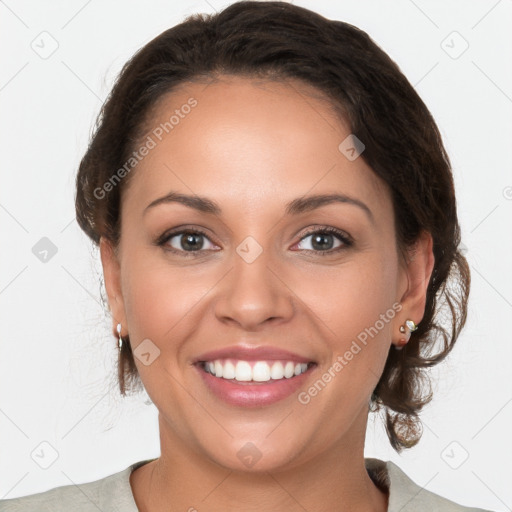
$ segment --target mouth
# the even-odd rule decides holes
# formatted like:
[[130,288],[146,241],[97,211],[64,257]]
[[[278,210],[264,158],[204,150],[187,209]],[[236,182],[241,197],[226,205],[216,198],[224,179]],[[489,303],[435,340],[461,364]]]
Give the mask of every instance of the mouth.
[[221,401],[230,405],[241,407],[258,407],[267,406],[285,399],[302,387],[311,376],[317,366],[316,362],[289,352],[280,350],[267,348],[251,349],[237,347],[235,348],[212,352],[199,357],[194,364],[209,392]]

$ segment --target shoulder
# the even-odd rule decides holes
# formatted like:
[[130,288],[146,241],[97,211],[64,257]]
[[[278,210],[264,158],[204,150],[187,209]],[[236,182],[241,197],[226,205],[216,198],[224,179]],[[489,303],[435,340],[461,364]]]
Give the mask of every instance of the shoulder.
[[389,497],[388,512],[418,512],[427,510],[430,512],[493,512],[485,509],[467,507],[427,490],[414,482],[411,478],[406,475],[404,471],[391,461],[383,461],[373,458],[366,458],[365,463],[368,471],[372,479],[389,490]]
[[149,461],[140,461],[116,473],[88,483],[67,485],[55,488],[39,493],[12,499],[0,500],[0,512],[68,512],[72,510],[76,512],[99,512],[97,510],[117,512],[138,512],[131,489],[129,478],[132,471],[137,467]]

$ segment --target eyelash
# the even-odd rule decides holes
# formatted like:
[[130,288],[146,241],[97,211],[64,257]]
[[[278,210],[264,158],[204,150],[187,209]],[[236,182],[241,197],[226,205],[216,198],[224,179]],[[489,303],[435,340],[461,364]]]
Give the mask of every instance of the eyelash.
[[[307,249],[299,250],[301,251],[314,252],[323,256],[330,255],[337,253],[353,245],[353,240],[345,233],[337,228],[329,227],[323,227],[308,231],[301,238],[299,242],[310,235],[317,234],[328,234],[335,235],[345,244],[337,248],[326,251],[316,251]],[[176,236],[186,234],[199,234],[209,239],[207,233],[197,228],[192,229],[183,229],[179,231],[165,233],[156,241],[156,245],[164,248],[164,250],[172,253],[181,255],[185,257],[199,257],[204,250],[192,251],[186,251],[180,250],[170,247],[164,247],[170,239]]]

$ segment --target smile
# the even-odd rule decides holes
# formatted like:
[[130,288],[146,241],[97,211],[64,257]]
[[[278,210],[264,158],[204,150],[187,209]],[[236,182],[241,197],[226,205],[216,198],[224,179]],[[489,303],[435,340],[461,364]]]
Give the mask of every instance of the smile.
[[199,363],[195,365],[203,383],[206,387],[209,399],[216,399],[225,404],[237,407],[249,408],[269,406],[290,398],[298,393],[307,386],[317,367],[317,363],[298,363],[290,361],[269,361],[259,360],[255,361],[235,360],[215,360]]
[[227,359],[217,359],[213,361],[202,362],[202,366],[204,371],[215,377],[240,382],[267,382],[271,380],[278,380],[287,379],[304,374],[313,363],[296,363],[292,361],[267,361],[263,360],[255,361],[251,361]]

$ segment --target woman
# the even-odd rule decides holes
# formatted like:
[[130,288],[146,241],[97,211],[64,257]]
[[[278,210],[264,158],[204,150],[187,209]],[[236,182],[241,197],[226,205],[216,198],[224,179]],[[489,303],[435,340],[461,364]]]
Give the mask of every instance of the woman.
[[79,226],[99,246],[114,333],[119,344],[119,382],[121,394],[144,387],[159,411],[161,457],[138,462],[118,473],[84,485],[61,487],[31,496],[0,502],[0,510],[113,510],[155,512],[166,510],[408,511],[427,510],[452,511],[474,510],[422,489],[393,463],[363,456],[368,411],[384,410],[389,440],[397,452],[415,445],[422,434],[418,413],[432,397],[424,371],[447,357],[465,323],[470,279],[468,264],[458,248],[460,237],[451,167],[437,127],[425,105],[391,59],[362,31],[343,22],[329,20],[303,8],[280,2],[237,2],[213,16],[193,16],[149,42],[125,65],[100,115],[98,126],[77,175],[76,209]]

